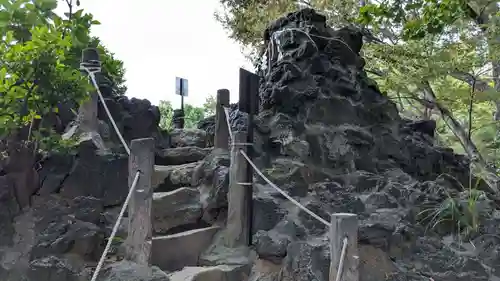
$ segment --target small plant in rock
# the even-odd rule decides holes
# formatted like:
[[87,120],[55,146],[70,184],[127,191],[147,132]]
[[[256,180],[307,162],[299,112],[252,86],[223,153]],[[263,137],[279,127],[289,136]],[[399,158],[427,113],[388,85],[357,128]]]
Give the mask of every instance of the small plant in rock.
[[113,236],[112,242],[114,245],[118,245],[123,243],[125,240],[125,239],[121,237],[115,236],[114,238]]
[[63,154],[75,154],[78,142],[75,138],[65,139],[62,138],[52,130],[51,130],[44,134],[44,130],[39,130],[34,133],[34,139],[38,140],[37,145],[37,152],[42,153],[47,152]]
[[423,222],[427,224],[428,228],[438,228],[448,230],[457,234],[468,236],[475,234],[479,231],[480,223],[481,219],[488,207],[488,201],[485,192],[477,189],[481,180],[479,177],[474,185],[470,181],[467,189],[460,184],[462,191],[458,192],[451,192],[442,186],[440,191],[444,192],[446,198],[441,202],[422,211],[418,215]]

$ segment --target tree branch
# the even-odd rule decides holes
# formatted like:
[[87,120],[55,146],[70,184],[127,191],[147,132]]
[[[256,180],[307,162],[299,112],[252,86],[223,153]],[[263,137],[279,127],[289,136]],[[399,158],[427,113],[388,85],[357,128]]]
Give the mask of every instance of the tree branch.
[[459,140],[469,157],[476,165],[482,173],[483,178],[490,188],[497,195],[499,191],[498,184],[500,180],[493,171],[491,171],[486,162],[473,142],[463,127],[453,116],[451,112],[437,101],[436,96],[429,82],[427,81],[422,81],[422,90],[424,91],[425,97],[428,101],[434,104],[441,115],[446,124],[452,131]]

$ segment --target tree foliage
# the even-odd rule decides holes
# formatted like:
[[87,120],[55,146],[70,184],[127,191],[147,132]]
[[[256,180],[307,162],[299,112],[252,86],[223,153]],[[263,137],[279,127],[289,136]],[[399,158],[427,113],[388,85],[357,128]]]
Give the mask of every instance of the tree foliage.
[[[87,47],[97,47],[101,52],[103,64],[103,71],[116,89],[117,94],[123,94],[125,90],[123,75],[124,71],[122,62],[118,60],[100,43],[99,39],[90,37],[90,27],[100,24],[91,14],[85,13],[82,9],[74,10],[79,5],[79,1],[66,0],[59,2],[55,0],[2,0],[0,4],[0,33],[2,37],[0,44],[0,120],[0,139],[14,136],[24,140],[35,140],[41,144],[47,143],[43,137],[60,141],[60,137],[51,135],[43,130],[51,129],[43,126],[44,117],[50,114],[57,114],[61,104],[73,104],[76,111],[78,105],[87,98],[87,92],[93,89],[88,80],[79,70],[80,59],[82,50]],[[63,18],[53,12],[59,3],[64,3],[69,9]],[[29,128],[28,133],[23,133],[25,128]]]
[[[202,107],[196,107],[192,105],[188,104],[184,104],[185,120],[184,128],[196,128],[198,123],[205,118],[214,115],[215,113],[216,100],[215,97],[211,95],[207,97],[205,102]],[[172,130],[173,107],[171,101],[160,101],[159,108],[161,117],[159,125],[161,129],[168,131]]]

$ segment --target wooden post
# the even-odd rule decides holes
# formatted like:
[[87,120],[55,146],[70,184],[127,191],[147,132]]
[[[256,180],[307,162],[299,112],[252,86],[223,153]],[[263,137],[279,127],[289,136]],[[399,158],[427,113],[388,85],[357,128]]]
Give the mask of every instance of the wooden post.
[[[96,90],[92,90],[89,94],[89,99],[85,101],[80,105],[76,119],[76,122],[66,130],[62,137],[64,139],[68,139],[76,137],[81,141],[91,140],[98,149],[104,152],[106,149],[103,141],[101,137],[98,133],[98,96]],[[81,62],[80,66],[85,68],[97,75],[100,71],[101,65],[97,49],[93,48],[87,48],[82,51]],[[84,75],[89,75],[88,71],[81,70]],[[98,83],[97,77],[99,76],[95,76]]]
[[[239,99],[238,106],[240,110],[248,114],[247,133],[247,143],[254,143],[254,126],[253,118],[257,111],[256,104],[257,106],[257,102],[259,83],[259,76],[244,69],[240,68],[239,79]],[[252,233],[252,216],[253,218],[252,201],[253,189],[251,185],[249,185],[246,190],[247,194],[246,198],[249,202],[246,203],[249,207],[248,225]],[[253,168],[249,165],[247,165],[246,176],[245,182],[252,183],[253,181]],[[246,151],[249,158],[253,160],[254,155],[252,146],[248,146]],[[249,239],[249,246],[251,242]]]
[[229,145],[229,132],[230,128],[228,128],[228,123],[226,120],[226,115],[223,107],[229,107],[230,95],[229,90],[225,89],[219,89],[217,92],[216,116],[215,131],[215,138],[214,142],[215,148],[221,148],[229,151],[228,143]]
[[139,178],[134,192],[129,203],[128,213],[129,221],[129,228],[126,246],[126,259],[144,265],[150,265],[151,251],[152,227],[151,219],[152,197],[153,193],[151,185],[154,166],[154,138],[144,138],[142,139],[136,139],[131,141],[129,163],[129,188],[132,184],[138,170],[140,173]]
[[231,150],[230,183],[228,194],[228,213],[226,245],[230,247],[249,246],[251,239],[250,226],[249,222],[251,221],[250,213],[251,207],[251,195],[248,194],[248,189],[252,189],[252,185],[244,185],[247,181],[247,166],[249,166],[247,161],[241,153],[240,150],[246,151],[246,147],[244,144],[247,140],[247,136],[246,132],[237,131],[233,136],[235,145],[234,144]]
[[341,256],[344,238],[347,238],[347,250],[344,259],[343,266],[340,273],[342,278],[339,280],[346,281],[359,281],[358,265],[359,265],[358,247],[357,243],[358,239],[358,223],[356,214],[342,213],[337,213],[331,215],[330,242],[331,260],[329,281],[336,281],[337,275],[339,274],[338,269],[341,260]]
[[[98,132],[98,96],[96,90],[92,90],[89,94],[90,98],[86,101],[82,103],[79,109],[78,120],[80,124],[80,130],[84,132]],[[81,60],[81,66],[87,67],[87,68],[95,73],[100,72],[101,63],[98,51],[94,48],[87,48],[82,51]],[[82,71],[84,75],[88,75],[87,71]]]

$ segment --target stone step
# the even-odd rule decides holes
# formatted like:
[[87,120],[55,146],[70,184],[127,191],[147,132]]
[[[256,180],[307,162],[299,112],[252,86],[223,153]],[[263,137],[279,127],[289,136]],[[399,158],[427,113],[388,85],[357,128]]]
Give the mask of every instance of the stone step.
[[155,162],[158,165],[178,165],[190,163],[199,161],[203,159],[208,155],[209,155],[213,148],[204,148],[192,146],[185,147],[180,147],[164,149],[158,152],[157,151]]
[[153,193],[152,212],[152,217],[153,233],[162,235],[171,234],[178,228],[182,228],[183,229],[197,227],[195,228],[206,227],[202,223],[203,207],[200,201],[200,192],[195,188],[182,187],[173,191],[167,192],[157,192]]
[[155,191],[160,192],[171,191],[181,187],[192,186],[192,180],[193,174],[196,168],[203,161],[194,162],[185,164],[164,166],[162,165],[155,165],[153,174],[152,179],[152,186]]
[[219,265],[217,266],[204,267],[192,266],[185,267],[181,270],[176,272],[171,273],[168,275],[171,281],[245,281],[249,278],[244,267],[240,265]]
[[152,242],[152,264],[165,271],[176,271],[188,266],[197,266],[200,255],[204,251],[211,245],[213,236],[219,231],[218,225],[204,228],[192,230],[180,233],[164,236],[153,237]]
[[171,147],[186,147],[190,146],[199,147],[206,147],[208,143],[207,134],[205,130],[190,128],[185,128],[183,129],[174,129],[169,132],[169,135]]

